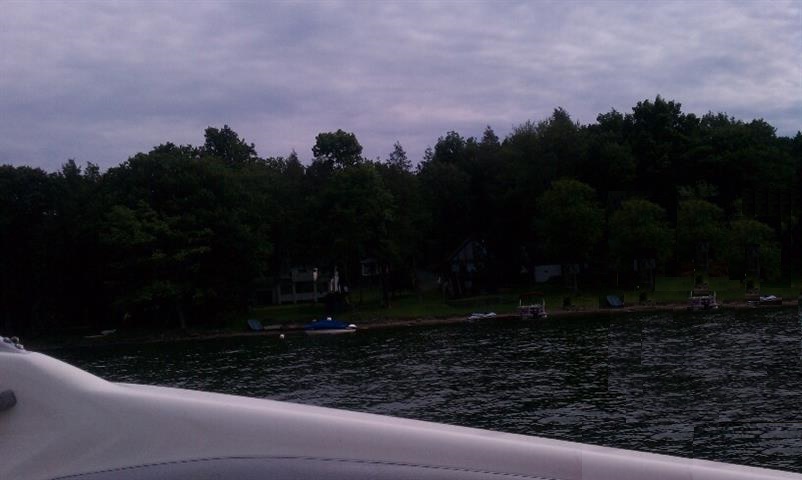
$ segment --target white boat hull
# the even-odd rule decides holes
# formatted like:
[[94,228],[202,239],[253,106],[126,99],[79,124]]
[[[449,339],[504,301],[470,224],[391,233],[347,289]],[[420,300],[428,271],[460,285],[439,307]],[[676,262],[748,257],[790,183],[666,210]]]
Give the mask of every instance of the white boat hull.
[[309,329],[305,331],[309,335],[329,335],[340,334],[355,333],[357,329],[353,328],[347,328],[345,329],[321,329],[313,330]]
[[34,353],[0,353],[0,391],[13,391],[18,403],[0,412],[0,479],[21,480],[79,479],[84,480],[295,479],[324,477],[330,480],[379,480],[402,479],[443,480],[508,480],[512,478],[566,480],[747,480],[802,479],[799,474],[587,445],[583,444],[258,399],[161,387],[110,383],[50,357]]

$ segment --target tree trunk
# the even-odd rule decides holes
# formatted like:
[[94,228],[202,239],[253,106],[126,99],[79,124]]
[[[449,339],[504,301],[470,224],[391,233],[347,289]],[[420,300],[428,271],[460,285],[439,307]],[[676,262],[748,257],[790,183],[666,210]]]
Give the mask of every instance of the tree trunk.
[[179,320],[180,324],[180,328],[183,330],[187,330],[187,325],[185,313],[180,301],[176,301],[176,310]]
[[380,263],[380,279],[382,291],[382,302],[384,308],[390,308],[389,295],[389,291],[387,273],[387,269],[384,264]]

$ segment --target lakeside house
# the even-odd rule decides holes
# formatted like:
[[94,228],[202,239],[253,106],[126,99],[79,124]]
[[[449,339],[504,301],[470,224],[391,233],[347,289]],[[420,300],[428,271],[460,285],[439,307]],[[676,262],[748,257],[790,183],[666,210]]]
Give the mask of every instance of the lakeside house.
[[374,258],[366,258],[360,261],[360,272],[361,276],[366,278],[375,277],[380,274],[380,269],[378,261]]
[[488,259],[488,252],[486,244],[483,240],[468,238],[461,243],[447,258],[442,287],[449,296],[459,297],[477,293],[484,288],[484,276]]
[[317,302],[332,292],[340,292],[342,287],[337,267],[330,274],[316,267],[304,266],[295,266],[282,273],[277,277],[273,279],[271,291],[271,303],[277,305],[289,303],[308,302]]
[[553,278],[562,277],[562,266],[559,264],[547,264],[545,265],[536,265],[534,268],[534,279],[536,283],[545,283]]

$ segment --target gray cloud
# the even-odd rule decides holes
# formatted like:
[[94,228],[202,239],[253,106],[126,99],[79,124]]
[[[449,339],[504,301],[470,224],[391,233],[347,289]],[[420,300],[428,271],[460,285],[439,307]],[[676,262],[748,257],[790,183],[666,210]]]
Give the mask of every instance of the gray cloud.
[[515,124],[545,118],[559,105],[584,124],[594,122],[597,114],[611,110],[628,111],[636,102],[659,94],[682,103],[685,112],[724,111],[743,119],[764,118],[787,136],[802,128],[802,8],[798,2],[539,2],[328,2],[256,2],[6,2],[0,24],[0,119],[0,163],[37,165],[52,171],[69,158],[111,166],[163,142],[201,144],[204,127],[228,124],[256,146],[261,155],[286,155],[293,149],[307,159],[316,134],[341,128],[356,133],[368,157],[386,156],[398,139],[414,161],[447,130],[477,137],[488,123],[503,137]]

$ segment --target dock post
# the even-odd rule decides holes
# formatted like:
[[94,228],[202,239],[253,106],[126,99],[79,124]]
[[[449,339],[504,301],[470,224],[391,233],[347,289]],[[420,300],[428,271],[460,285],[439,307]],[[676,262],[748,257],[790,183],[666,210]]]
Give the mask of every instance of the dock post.
[[800,323],[800,327],[802,328],[802,296],[801,294],[798,298],[798,311]]
[[802,296],[801,294],[798,298],[798,311],[800,323],[800,327],[802,328]]

